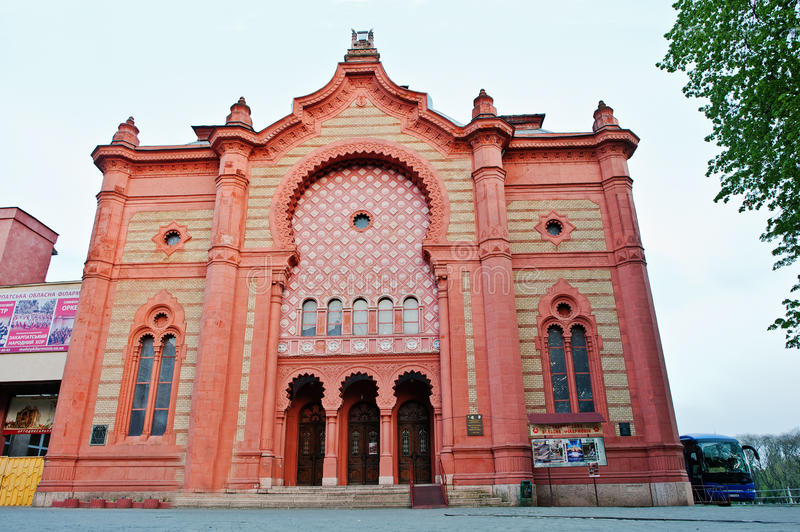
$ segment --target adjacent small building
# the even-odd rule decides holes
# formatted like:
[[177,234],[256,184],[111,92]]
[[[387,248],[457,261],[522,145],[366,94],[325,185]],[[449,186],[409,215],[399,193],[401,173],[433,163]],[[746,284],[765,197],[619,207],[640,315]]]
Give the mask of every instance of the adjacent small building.
[[272,494],[287,486],[395,485],[445,482],[452,491],[477,488],[512,501],[519,499],[521,482],[534,482],[533,497],[539,504],[595,504],[595,481],[600,505],[662,505],[691,504],[635,210],[627,162],[640,141],[602,101],[587,119],[587,131],[559,133],[543,129],[545,114],[500,115],[487,91],[478,91],[469,123],[462,125],[431,108],[428,95],[394,83],[386,74],[370,33],[353,33],[352,45],[326,87],[294,100],[292,113],[265,127],[256,127],[244,97],[232,105],[224,124],[194,126],[194,143],[142,147],[133,118],[121,123],[110,144],[98,146],[91,155],[103,175],[98,204],[38,505],[70,496],[150,494]]

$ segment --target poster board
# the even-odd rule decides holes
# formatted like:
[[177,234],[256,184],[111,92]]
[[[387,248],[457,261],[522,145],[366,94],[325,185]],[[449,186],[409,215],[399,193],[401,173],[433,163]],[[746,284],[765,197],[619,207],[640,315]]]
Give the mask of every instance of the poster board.
[[0,292],[0,354],[7,353],[51,351],[67,351],[77,310],[80,288],[63,288],[49,289],[35,288]]
[[45,434],[51,432],[57,401],[57,396],[16,396],[11,399],[2,430],[3,434]]
[[567,467],[586,466],[590,463],[596,463],[603,466],[607,464],[603,437],[577,437],[575,438],[552,438],[532,439],[531,443],[534,460],[534,467]]

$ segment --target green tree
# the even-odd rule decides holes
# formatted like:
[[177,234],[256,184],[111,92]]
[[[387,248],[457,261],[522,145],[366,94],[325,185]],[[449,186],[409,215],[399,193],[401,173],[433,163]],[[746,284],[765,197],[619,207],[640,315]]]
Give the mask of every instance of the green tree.
[[[751,445],[758,451],[760,460],[753,460],[751,463],[754,480],[757,490],[783,490],[787,488],[800,489],[800,430],[796,429],[790,432],[779,435],[742,435],[737,437],[741,443]],[[768,495],[774,496],[779,494],[774,491]]]
[[[771,213],[761,240],[778,243],[772,252],[776,258],[775,269],[793,264],[800,256],[800,32],[800,0],[679,0],[672,6],[678,11],[677,22],[665,36],[670,41],[667,54],[657,66],[669,72],[684,71],[690,79],[682,90],[687,97],[700,98],[704,103],[700,109],[712,123],[713,131],[705,140],[720,146],[720,153],[708,163],[707,176],[718,175],[722,186],[714,201],[728,202],[735,197],[741,197],[740,211],[767,208]],[[783,301],[786,312],[785,317],[776,319],[769,329],[783,329],[786,335],[786,346],[800,348],[800,299],[791,296]],[[800,290],[800,275],[791,290],[792,294]]]

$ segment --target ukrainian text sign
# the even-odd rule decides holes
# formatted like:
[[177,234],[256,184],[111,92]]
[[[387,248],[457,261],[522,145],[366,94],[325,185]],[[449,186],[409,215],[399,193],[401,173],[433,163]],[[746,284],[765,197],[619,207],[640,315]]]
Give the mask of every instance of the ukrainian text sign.
[[79,289],[74,289],[36,290],[22,290],[10,292],[0,292],[0,353],[43,351],[67,351],[78,305]]

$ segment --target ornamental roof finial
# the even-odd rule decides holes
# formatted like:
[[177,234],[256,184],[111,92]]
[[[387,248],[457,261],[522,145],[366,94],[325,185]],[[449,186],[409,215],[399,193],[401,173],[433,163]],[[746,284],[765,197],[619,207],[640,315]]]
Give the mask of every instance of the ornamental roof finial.
[[138,134],[140,130],[135,126],[134,117],[129,117],[126,122],[120,123],[117,131],[112,138],[111,144],[122,144],[135,149],[139,144]]
[[252,129],[251,108],[246,104],[245,97],[241,96],[238,101],[230,107],[231,112],[226,119],[226,125],[241,125],[246,127]]
[[593,113],[594,121],[592,128],[593,132],[608,126],[614,127],[613,126],[619,127],[619,122],[614,116],[614,112],[612,108],[606,105],[601,99],[598,104],[598,108]]
[[344,58],[345,62],[356,62],[379,61],[380,56],[374,45],[374,34],[372,28],[368,31],[364,30],[358,31],[351,29],[351,46]]

